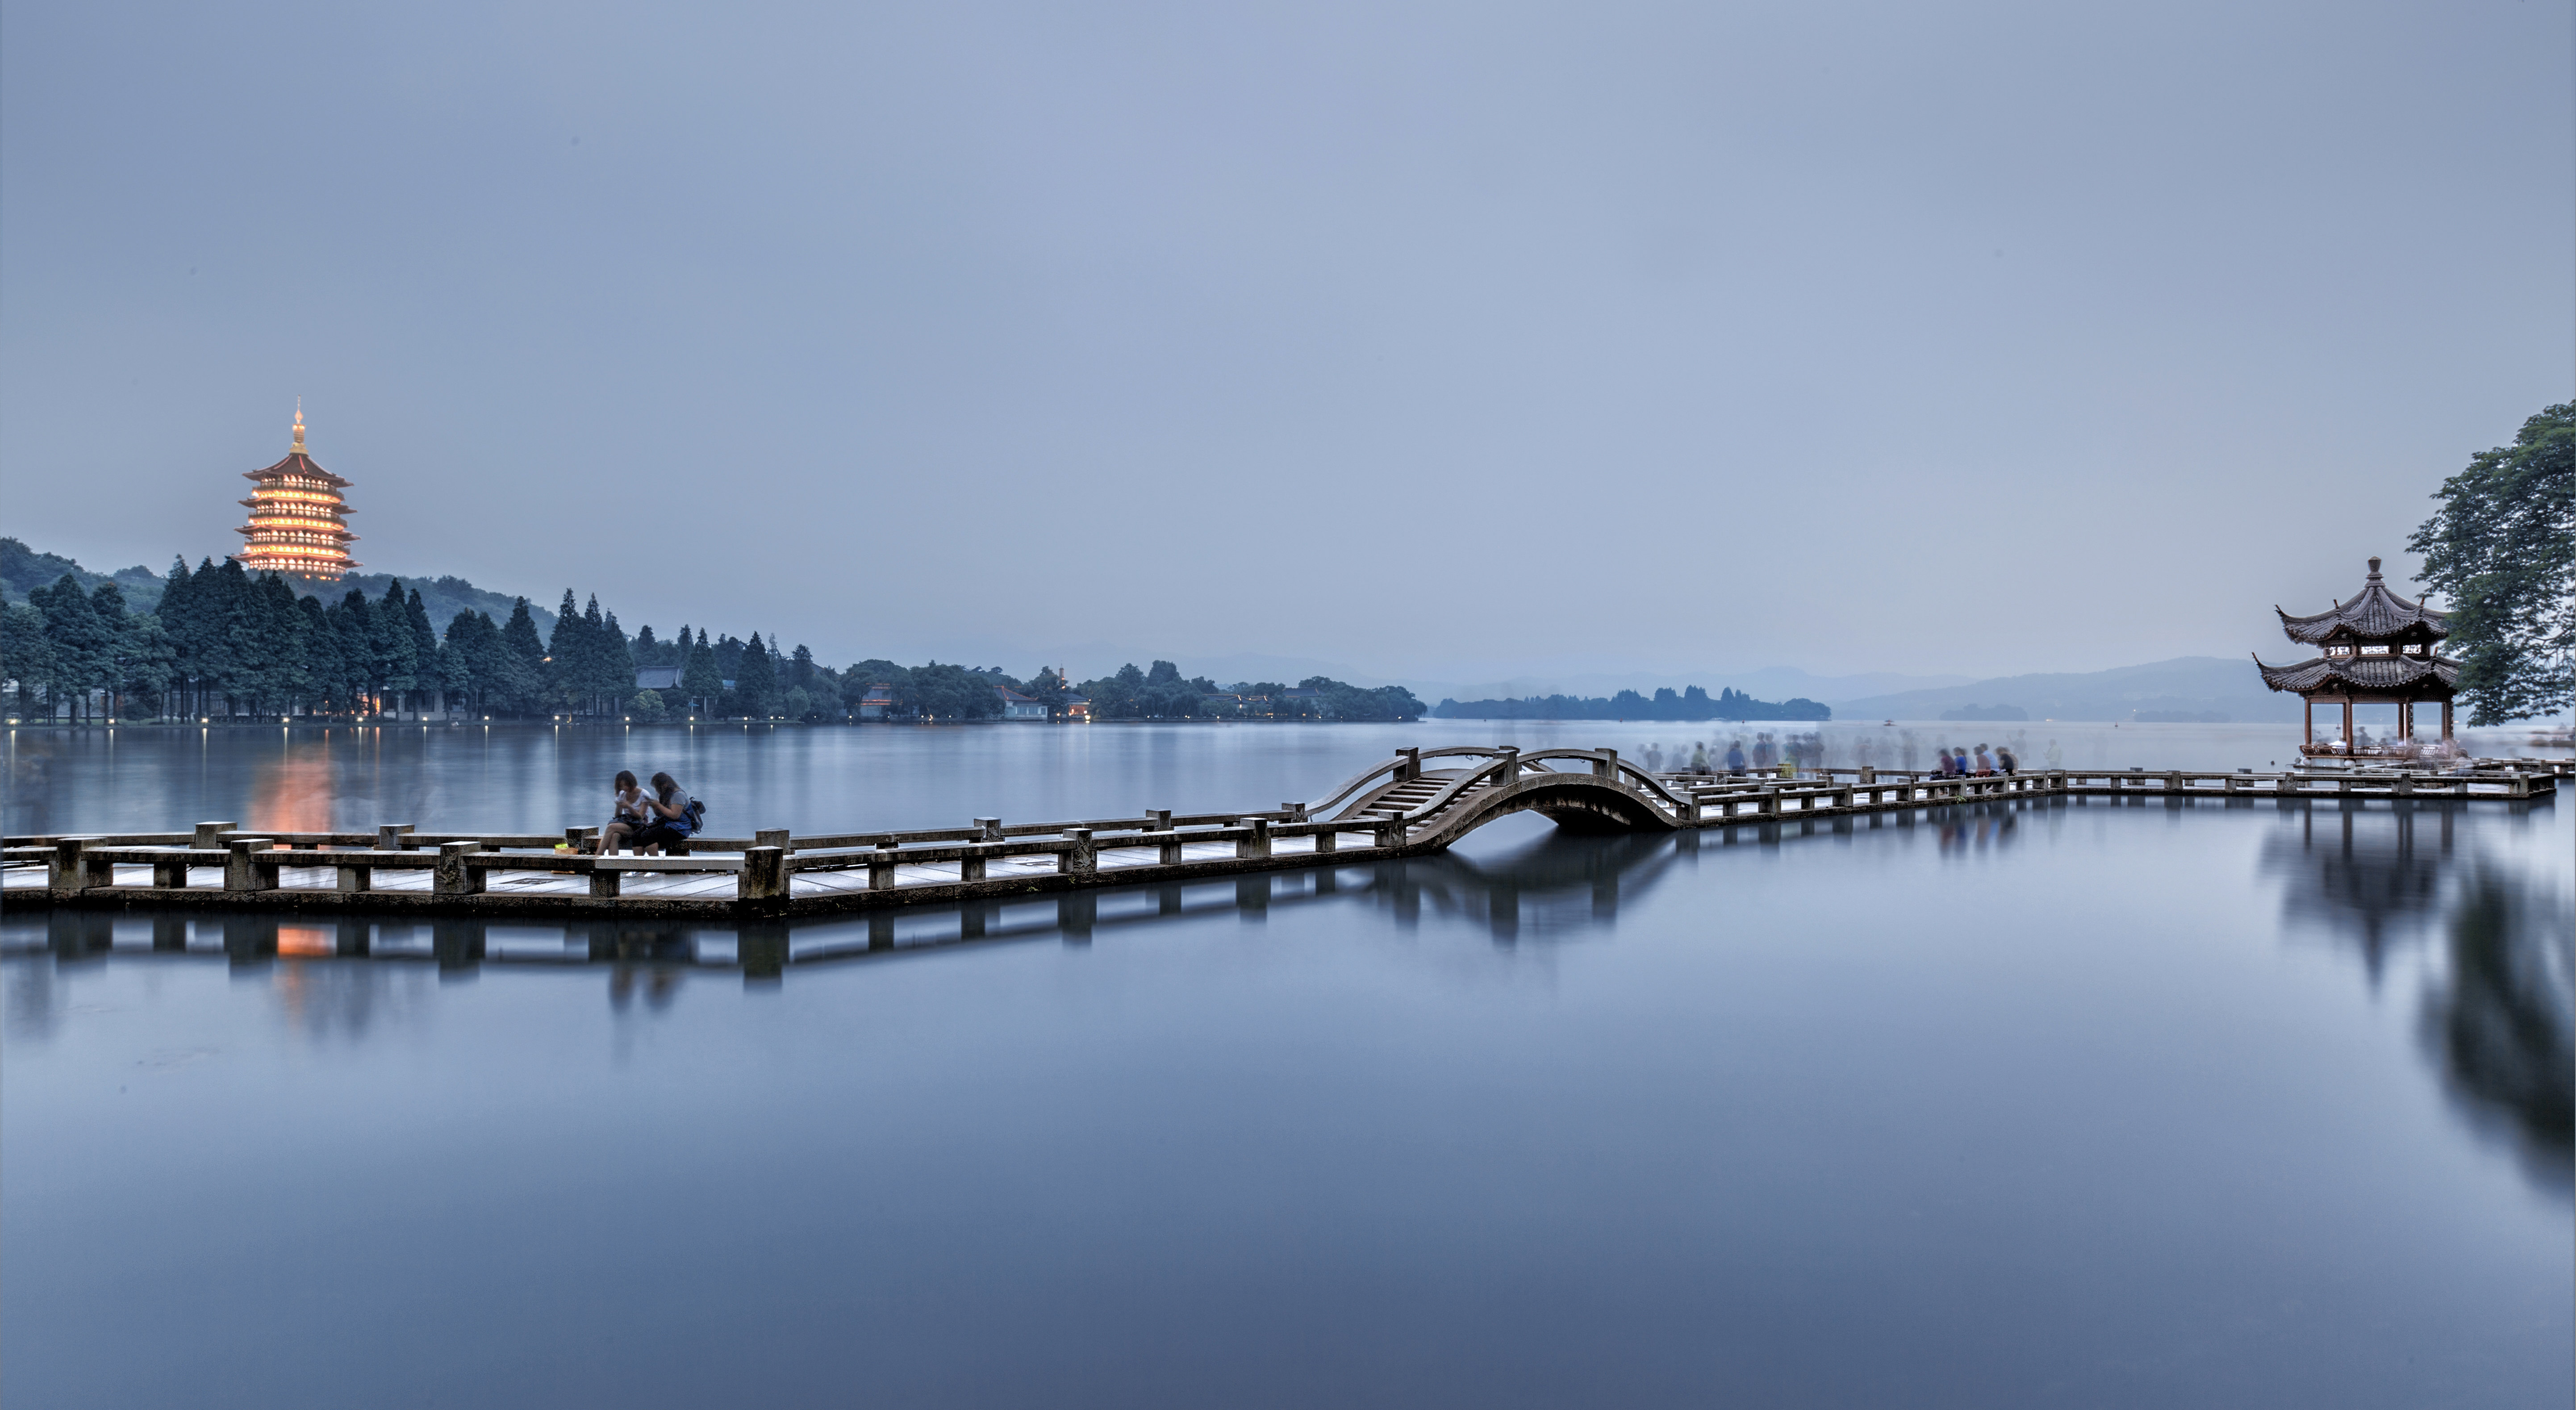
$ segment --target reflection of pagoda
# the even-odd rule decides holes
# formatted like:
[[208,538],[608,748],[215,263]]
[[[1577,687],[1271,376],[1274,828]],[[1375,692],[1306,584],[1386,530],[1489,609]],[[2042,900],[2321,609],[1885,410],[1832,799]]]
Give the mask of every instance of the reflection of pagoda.
[[[2319,657],[2279,668],[2255,661],[2267,686],[2275,691],[2300,694],[2309,706],[2303,755],[2355,754],[2354,705],[2392,704],[2398,707],[2397,753],[2414,737],[2413,706],[2440,703],[2442,740],[2452,738],[2452,704],[2460,663],[2438,655],[2438,643],[2449,635],[2447,614],[2427,608],[2421,598],[2411,604],[2386,589],[2380,569],[2381,559],[2372,557],[2363,592],[2326,613],[2296,618],[2276,608],[2286,635],[2294,641],[2318,647]],[[2342,729],[2339,739],[2321,743],[2315,739],[2313,708],[2318,704],[2342,705]],[[2361,748],[2364,755],[2391,751]]]
[[251,511],[248,523],[236,530],[248,540],[243,551],[232,556],[251,572],[277,572],[332,582],[361,565],[352,559],[346,546],[357,538],[345,528],[344,516],[351,512],[340,493],[350,482],[323,469],[308,456],[304,442],[304,428],[299,407],[295,417],[291,450],[284,459],[265,469],[244,474],[257,485],[251,498],[239,502]]

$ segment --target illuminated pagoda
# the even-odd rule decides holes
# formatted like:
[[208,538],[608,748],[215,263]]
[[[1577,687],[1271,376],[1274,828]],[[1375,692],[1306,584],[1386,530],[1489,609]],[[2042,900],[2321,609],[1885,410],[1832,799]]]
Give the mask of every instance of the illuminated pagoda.
[[285,458],[267,468],[244,475],[256,484],[252,497],[239,502],[250,511],[248,523],[236,530],[246,538],[244,550],[232,556],[248,571],[278,573],[331,582],[362,565],[352,559],[347,546],[357,539],[345,526],[344,517],[351,512],[340,493],[352,483],[323,469],[307,455],[300,406],[295,416],[291,449]]
[[[2275,691],[2300,694],[2307,705],[2302,751],[2306,756],[2398,755],[2412,750],[2415,705],[2440,703],[2440,738],[2447,742],[2453,735],[2453,701],[2461,663],[2438,654],[2437,645],[2450,634],[2447,614],[2398,597],[2384,586],[2380,558],[2372,557],[2363,591],[2349,603],[2337,601],[2332,611],[2296,618],[2275,606],[2287,637],[2318,649],[2317,658],[2277,668],[2254,658],[2265,684]],[[2356,748],[2355,705],[2396,705],[2395,738]],[[2342,706],[2342,729],[2338,739],[2320,742],[2316,737],[2314,709],[2319,704]]]

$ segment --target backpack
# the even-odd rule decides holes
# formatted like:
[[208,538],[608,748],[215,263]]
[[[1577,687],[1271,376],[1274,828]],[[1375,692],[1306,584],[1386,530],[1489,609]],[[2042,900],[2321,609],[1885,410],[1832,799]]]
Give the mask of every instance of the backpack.
[[694,797],[683,811],[691,833],[702,830],[706,808],[703,800]]

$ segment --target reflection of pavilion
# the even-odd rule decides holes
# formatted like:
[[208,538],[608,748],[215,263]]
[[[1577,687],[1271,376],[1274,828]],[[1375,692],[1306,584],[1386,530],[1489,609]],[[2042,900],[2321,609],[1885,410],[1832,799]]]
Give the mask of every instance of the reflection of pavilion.
[[2552,879],[2531,877],[2509,862],[2479,855],[2473,836],[2465,867],[2454,855],[2459,803],[2401,802],[2394,809],[2301,807],[2297,833],[2283,829],[2264,844],[2263,870],[2283,881],[2286,913],[2354,942],[2376,987],[2387,952],[2406,940],[2442,936],[2441,976],[2425,994],[2424,1033],[2455,1104],[2477,1126],[2506,1131],[2534,1180],[2563,1191],[2576,1170],[2576,929]]
[[2427,802],[2387,812],[2341,807],[2321,818],[2319,807],[2299,808],[2297,836],[2277,832],[2265,841],[2262,868],[2285,882],[2284,907],[2292,919],[2313,922],[2356,943],[2375,988],[2392,945],[2430,927],[2441,890],[2443,865],[2453,850],[2455,805]]

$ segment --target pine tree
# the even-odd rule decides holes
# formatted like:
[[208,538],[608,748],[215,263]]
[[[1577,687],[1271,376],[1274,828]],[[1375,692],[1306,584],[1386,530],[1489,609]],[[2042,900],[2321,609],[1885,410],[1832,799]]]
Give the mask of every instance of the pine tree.
[[585,632],[586,623],[571,590],[567,589],[558,610],[555,628],[548,641],[545,656],[543,682],[548,704],[561,703],[566,711],[578,710],[577,697],[583,682],[583,668],[588,642]]
[[636,660],[614,613],[609,611],[604,617],[601,630],[594,644],[595,675],[593,689],[600,698],[604,713],[619,714],[625,702],[636,693],[635,674]]
[[708,642],[706,631],[700,629],[693,645],[688,646],[681,690],[699,712],[713,714],[723,691],[723,680],[714,651]]
[[735,691],[748,715],[764,716],[776,713],[779,694],[775,665],[759,634],[755,631],[745,645],[741,663],[737,670]]
[[372,665],[382,688],[391,696],[395,710],[402,708],[404,696],[417,688],[418,650],[408,619],[408,604],[398,579],[389,583],[385,596],[374,605],[371,624]]
[[405,619],[414,643],[415,674],[416,690],[437,691],[444,688],[443,666],[440,660],[440,642],[427,614],[420,592],[415,588],[409,592],[405,605]]
[[509,621],[502,627],[499,657],[500,673],[492,685],[513,713],[526,713],[541,708],[545,649],[539,638],[527,598],[516,598]]

